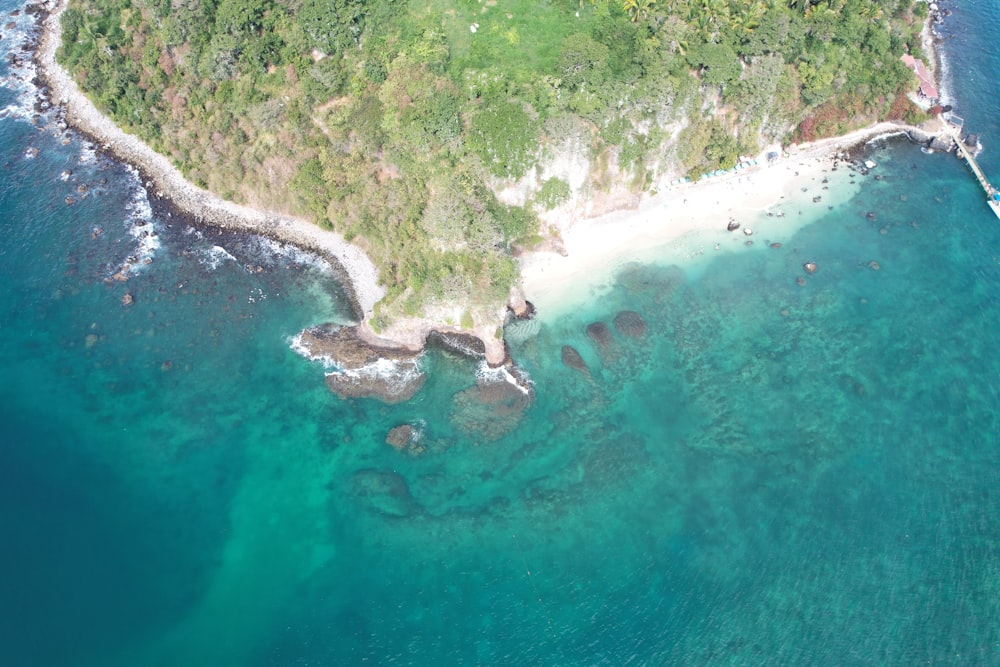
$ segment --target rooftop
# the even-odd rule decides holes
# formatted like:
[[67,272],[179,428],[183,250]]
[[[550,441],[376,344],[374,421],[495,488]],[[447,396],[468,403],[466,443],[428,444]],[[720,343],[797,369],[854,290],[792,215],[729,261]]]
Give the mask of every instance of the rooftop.
[[919,81],[919,91],[921,95],[930,99],[934,100],[938,99],[938,91],[934,81],[928,72],[923,62],[908,54],[901,57],[903,63],[914,71]]

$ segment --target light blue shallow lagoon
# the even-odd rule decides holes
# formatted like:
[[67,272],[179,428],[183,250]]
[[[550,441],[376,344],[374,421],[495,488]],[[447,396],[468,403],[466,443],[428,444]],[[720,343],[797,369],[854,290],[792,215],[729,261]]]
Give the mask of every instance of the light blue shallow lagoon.
[[[700,258],[698,265],[634,264],[622,271],[606,295],[512,333],[515,357],[536,382],[536,400],[522,413],[508,401],[485,407],[476,400],[475,363],[436,349],[426,356],[429,381],[415,399],[400,405],[340,400],[324,387],[322,365],[295,354],[290,341],[306,325],[349,319],[348,304],[324,261],[262,239],[193,227],[147,196],[133,171],[107,159],[45,112],[34,119],[30,69],[10,64],[30,17],[8,17],[20,4],[0,0],[4,20],[18,23],[0,38],[0,410],[0,665],[23,666],[455,664],[522,665],[992,665],[1000,663],[1000,228],[967,168],[952,156],[928,155],[903,140],[869,147],[877,166],[845,200],[814,205],[816,220],[780,243]],[[978,0],[956,6],[942,29],[949,99],[986,146],[980,164],[1000,181],[1000,3]],[[423,433],[417,451],[398,451],[384,442],[388,430],[411,423]],[[623,310],[639,312],[647,325],[641,337],[623,336],[612,321]],[[574,345],[589,366],[587,375],[561,363],[561,347]],[[611,341],[597,346],[585,332],[594,321],[609,325]],[[808,260],[819,266],[802,287],[795,282]]]

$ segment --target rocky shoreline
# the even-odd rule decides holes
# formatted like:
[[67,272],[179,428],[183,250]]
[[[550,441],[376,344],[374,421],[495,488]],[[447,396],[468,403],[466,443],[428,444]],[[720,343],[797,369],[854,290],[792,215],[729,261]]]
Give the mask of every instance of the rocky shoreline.
[[[188,182],[172,163],[133,135],[126,133],[98,110],[80,90],[68,72],[57,63],[55,55],[61,39],[60,19],[67,0],[48,0],[32,6],[41,26],[34,54],[41,92],[58,109],[66,123],[92,141],[99,150],[137,169],[151,200],[175,214],[191,220],[194,225],[256,234],[315,253],[327,259],[338,274],[359,322],[337,335],[342,343],[349,336],[352,349],[364,348],[366,357],[394,364],[404,363],[400,355],[414,364],[413,377],[420,377],[418,358],[429,344],[437,344],[486,361],[490,367],[512,367],[508,349],[498,330],[510,312],[521,317],[529,308],[519,290],[512,290],[509,311],[487,314],[494,319],[470,331],[442,323],[453,318],[427,313],[425,317],[399,320],[378,333],[369,325],[376,303],[387,294],[379,283],[377,268],[366,254],[334,231],[326,231],[304,219],[254,209],[226,201]],[[936,133],[934,127],[926,130],[888,121],[843,136],[787,148],[784,155],[798,161],[841,152],[881,134],[908,133],[913,140],[928,144]],[[407,392],[377,379],[361,387],[357,382],[359,376],[381,378],[381,373],[366,374],[375,362],[370,360],[359,367],[351,362],[337,362],[342,378],[327,381],[333,390],[343,396],[372,395],[392,402]],[[651,198],[642,206],[677,210],[677,200],[690,196],[685,189]],[[332,355],[323,339],[302,335],[302,353],[308,357]],[[521,259],[523,272],[527,260],[540,253],[529,253]],[[615,215],[634,216],[639,211],[622,211]],[[586,261],[586,257],[577,254],[573,262]],[[567,221],[565,232],[578,221]],[[551,271],[544,280],[552,284]],[[751,177],[751,169],[739,176]]]
[[351,328],[352,335],[373,354],[385,359],[393,359],[398,355],[417,355],[423,351],[432,333],[478,339],[480,344],[471,346],[493,366],[511,363],[503,342],[495,338],[494,331],[502,319],[470,332],[427,319],[416,318],[394,323],[388,330],[377,333],[369,324],[376,303],[385,296],[386,290],[379,284],[377,268],[365,253],[336,232],[325,230],[304,219],[242,206],[223,199],[187,181],[174,165],[135,136],[125,132],[95,107],[82,92],[69,74],[56,60],[56,52],[61,40],[60,19],[67,0],[49,0],[32,6],[40,28],[34,53],[40,92],[57,110],[64,122],[92,142],[98,150],[136,169],[151,200],[174,216],[190,220],[193,225],[255,234],[317,254],[330,262],[347,294],[359,324]]
[[339,271],[360,319],[370,315],[376,302],[384,296],[385,290],[378,283],[377,269],[361,249],[348,243],[340,234],[323,230],[304,219],[256,210],[224,200],[188,182],[174,165],[133,135],[126,133],[100,112],[81,91],[65,69],[56,62],[55,54],[61,39],[60,19],[65,7],[65,0],[49,0],[38,13],[41,28],[35,53],[35,61],[43,94],[62,112],[65,122],[90,140],[103,152],[137,169],[150,196],[160,200],[168,200],[174,209],[192,218],[195,222],[232,230],[251,232],[319,254],[330,261]]

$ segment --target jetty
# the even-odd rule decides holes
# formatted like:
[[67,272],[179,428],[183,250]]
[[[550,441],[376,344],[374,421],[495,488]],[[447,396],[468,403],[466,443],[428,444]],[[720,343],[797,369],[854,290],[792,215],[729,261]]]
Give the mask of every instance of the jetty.
[[964,122],[962,118],[951,115],[941,116],[942,124],[946,132],[954,141],[956,148],[957,155],[964,159],[988,197],[986,202],[1000,220],[1000,191],[991,184],[983,171],[976,161],[972,152],[962,139],[961,132]]

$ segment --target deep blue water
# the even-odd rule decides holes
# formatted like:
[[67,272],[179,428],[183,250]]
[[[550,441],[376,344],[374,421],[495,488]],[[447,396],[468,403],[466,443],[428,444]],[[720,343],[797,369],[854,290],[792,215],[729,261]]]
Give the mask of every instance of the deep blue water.
[[[606,298],[518,335],[514,353],[536,382],[536,400],[524,415],[501,414],[474,401],[474,364],[438,351],[428,354],[429,382],[413,401],[397,406],[338,399],[323,386],[323,368],[294,354],[288,340],[303,327],[349,315],[333,276],[320,260],[257,239],[196,229],[149,202],[130,170],[103,158],[45,114],[32,122],[30,88],[12,80],[0,92],[0,167],[0,665],[144,665],[491,664],[1000,665],[1000,360],[994,339],[1000,324],[1000,227],[962,163],[899,142],[872,150],[883,180],[861,179],[859,191],[771,250],[764,244],[691,267],[636,265],[623,272]],[[958,113],[982,136],[984,169],[1000,179],[998,2],[988,0],[958,5],[944,27],[949,89]],[[591,344],[584,327],[625,309],[641,312],[648,326],[644,339],[614,335],[607,349]],[[404,422],[423,426],[422,454],[399,453],[384,443],[387,430]],[[561,365],[560,348],[575,345],[590,366],[589,377]],[[794,283],[807,259],[820,266],[804,288]],[[112,278],[127,263],[135,267],[125,283]],[[0,48],[10,49],[16,32],[4,28]],[[18,4],[0,0],[4,17]]]

